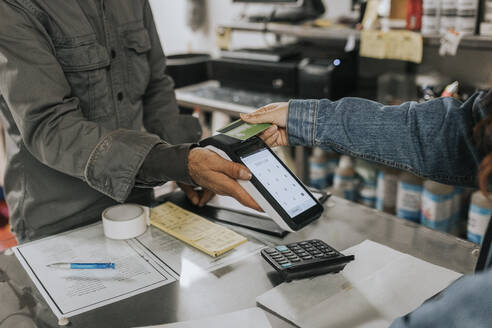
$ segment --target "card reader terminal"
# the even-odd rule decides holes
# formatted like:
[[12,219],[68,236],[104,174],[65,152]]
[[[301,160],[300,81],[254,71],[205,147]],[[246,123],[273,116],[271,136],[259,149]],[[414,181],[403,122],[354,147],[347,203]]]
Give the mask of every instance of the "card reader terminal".
[[243,164],[251,171],[252,177],[250,181],[238,180],[239,184],[246,190],[266,213],[283,229],[292,232],[300,229],[320,217],[324,208],[303,184],[259,137],[255,136],[244,141],[222,134],[201,140],[199,145],[215,152],[226,159]]

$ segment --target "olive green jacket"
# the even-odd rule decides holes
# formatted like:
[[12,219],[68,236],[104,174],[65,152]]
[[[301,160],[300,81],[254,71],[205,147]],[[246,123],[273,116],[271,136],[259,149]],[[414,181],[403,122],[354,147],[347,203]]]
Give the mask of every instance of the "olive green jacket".
[[199,139],[201,132],[198,121],[190,116],[180,115],[176,104],[172,81],[165,73],[165,59],[155,27],[149,3],[145,0],[0,0],[0,108],[7,133],[7,163],[5,187],[13,228],[20,242],[65,230],[97,219],[104,207],[126,200],[135,188],[135,178],[149,151],[157,144],[166,144],[166,156],[162,161],[163,171],[169,180],[192,183],[187,170],[188,144],[170,145],[193,142]]

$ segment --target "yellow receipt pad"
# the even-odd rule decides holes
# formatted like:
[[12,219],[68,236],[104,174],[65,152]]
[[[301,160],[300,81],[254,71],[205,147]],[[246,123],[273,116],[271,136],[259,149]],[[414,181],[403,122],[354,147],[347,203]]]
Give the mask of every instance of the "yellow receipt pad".
[[178,239],[202,251],[211,256],[216,257],[238,246],[247,241],[246,238],[229,229],[209,221],[170,202],[167,202],[150,210],[150,218],[151,224]]

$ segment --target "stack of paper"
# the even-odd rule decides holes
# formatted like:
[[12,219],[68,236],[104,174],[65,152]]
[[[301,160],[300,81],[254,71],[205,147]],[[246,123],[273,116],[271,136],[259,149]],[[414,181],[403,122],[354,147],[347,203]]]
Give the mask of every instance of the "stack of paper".
[[220,255],[246,242],[246,238],[233,231],[222,226],[211,222],[170,202],[151,209],[150,216],[151,224],[173,236],[204,252],[209,255],[215,257]]
[[426,300],[441,291],[462,274],[437,266],[371,241],[367,241],[343,251],[347,255],[351,254],[355,255],[355,260],[347,265],[342,273],[334,275],[325,275],[310,279],[306,279],[282,284],[262,295],[256,299],[259,304],[295,324],[302,327],[367,327],[388,327],[393,320],[414,310]]

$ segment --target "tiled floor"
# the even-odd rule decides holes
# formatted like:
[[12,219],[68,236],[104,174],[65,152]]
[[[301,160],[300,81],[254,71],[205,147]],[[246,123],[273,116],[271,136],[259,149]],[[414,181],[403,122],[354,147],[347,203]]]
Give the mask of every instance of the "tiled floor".
[[11,234],[9,225],[5,226],[0,228],[0,251],[2,251],[6,249],[14,246],[18,244],[14,236]]

